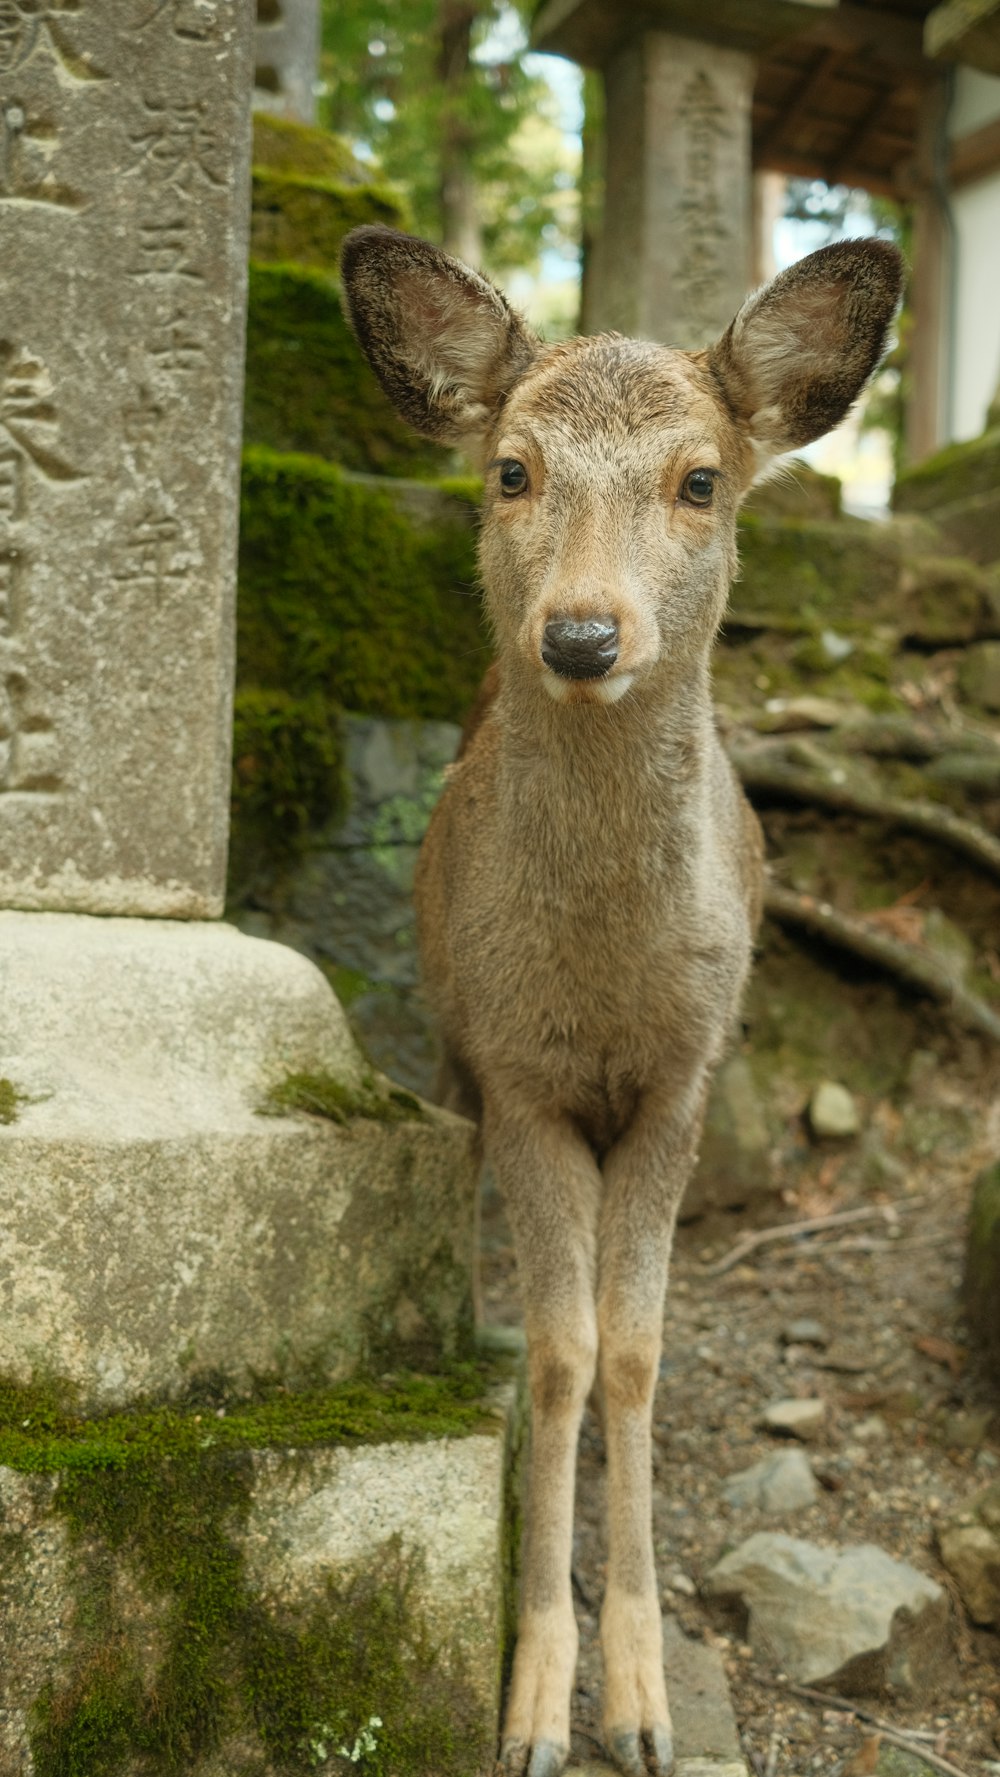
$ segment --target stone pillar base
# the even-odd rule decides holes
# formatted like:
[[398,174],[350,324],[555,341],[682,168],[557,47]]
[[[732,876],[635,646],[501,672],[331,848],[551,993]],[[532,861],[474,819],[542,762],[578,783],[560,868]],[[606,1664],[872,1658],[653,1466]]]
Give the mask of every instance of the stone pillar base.
[[[265,1374],[293,1383],[346,1375],[367,1358],[427,1364],[455,1351],[470,1331],[475,1189],[469,1125],[392,1089],[365,1066],[330,987],[315,966],[284,946],[245,937],[225,925],[0,912],[0,1376],[22,1385],[48,1378],[70,1385],[84,1411],[181,1393],[196,1380],[215,1376],[238,1390]],[[324,1101],[332,1116],[302,1114],[295,1091],[268,1097],[300,1076],[315,1076],[304,1102]]]

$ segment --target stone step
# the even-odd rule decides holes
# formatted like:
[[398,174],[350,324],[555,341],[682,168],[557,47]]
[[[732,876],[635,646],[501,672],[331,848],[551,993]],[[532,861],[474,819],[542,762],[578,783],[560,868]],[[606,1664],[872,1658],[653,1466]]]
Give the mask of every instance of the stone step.
[[[703,1643],[686,1638],[674,1619],[666,1618],[664,1624],[664,1660],[675,1739],[676,1763],[674,1777],[749,1777],[742,1752],[721,1654]],[[599,1760],[572,1766],[566,1777],[617,1777],[614,1767]]]
[[135,1415],[36,1432],[15,1422],[0,1428],[0,1509],[4,1554],[0,1578],[0,1772],[6,1777],[67,1770],[136,1777],[164,1758],[193,1777],[277,1777],[297,1755],[304,1769],[381,1744],[396,1777],[436,1770],[443,1777],[468,1777],[491,1768],[497,1730],[502,1656],[511,1621],[511,1504],[517,1485],[522,1419],[518,1365],[494,1361],[484,1393],[455,1401],[443,1380],[399,1381],[392,1389],[352,1384],[324,1396],[216,1413]]

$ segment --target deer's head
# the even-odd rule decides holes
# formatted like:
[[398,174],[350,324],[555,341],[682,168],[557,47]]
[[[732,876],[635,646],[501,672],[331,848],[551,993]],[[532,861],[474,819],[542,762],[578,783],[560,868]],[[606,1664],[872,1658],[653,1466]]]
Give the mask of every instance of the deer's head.
[[877,239],[838,243],[810,255],[749,297],[717,345],[695,354],[608,334],[547,346],[533,336],[496,286],[430,244],[380,228],[365,226],[348,235],[343,251],[343,282],[355,333],[389,397],[417,431],[460,447],[483,469],[485,485],[480,550],[486,601],[505,671],[565,702],[612,703],[655,677],[685,675],[704,657],[718,626],[736,564],[735,521],[741,497],[775,457],[820,436],[844,417],[881,357],[902,284],[902,261],[894,246]]

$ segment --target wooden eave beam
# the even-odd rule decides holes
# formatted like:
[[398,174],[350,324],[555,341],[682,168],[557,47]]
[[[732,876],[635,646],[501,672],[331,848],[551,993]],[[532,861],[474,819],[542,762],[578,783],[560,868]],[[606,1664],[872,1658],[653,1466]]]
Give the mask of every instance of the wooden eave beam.
[[930,11],[924,22],[924,48],[928,57],[949,61],[955,61],[994,75],[1000,75],[1000,0],[945,0]]
[[531,44],[536,50],[563,55],[588,67],[602,68],[621,45],[646,31],[657,30],[759,54],[787,38],[798,36],[815,18],[835,9],[838,0],[713,0],[709,15],[702,0],[539,0],[531,28]]
[[1000,117],[955,140],[952,144],[949,165],[949,175],[952,186],[958,188],[994,173],[1000,168]]
[[800,81],[759,143],[760,150],[764,153],[779,134],[787,141],[811,106],[813,100],[830,74],[846,60],[845,51],[827,47],[819,56]]
[[[830,158],[795,154],[776,148],[760,160],[754,157],[754,170],[780,172],[790,176],[832,182]],[[837,179],[840,183],[896,199],[902,195],[900,180],[895,169],[887,171],[857,164],[839,166]]]

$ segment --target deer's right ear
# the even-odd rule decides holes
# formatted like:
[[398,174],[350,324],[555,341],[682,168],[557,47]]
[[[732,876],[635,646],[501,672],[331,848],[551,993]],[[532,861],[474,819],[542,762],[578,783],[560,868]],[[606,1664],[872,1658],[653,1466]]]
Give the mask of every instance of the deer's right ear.
[[341,268],[349,318],[357,339],[387,395],[404,418],[419,431],[437,440],[471,446],[484,436],[505,396],[537,355],[540,346],[495,285],[429,243],[376,225],[354,229],[342,243]]

